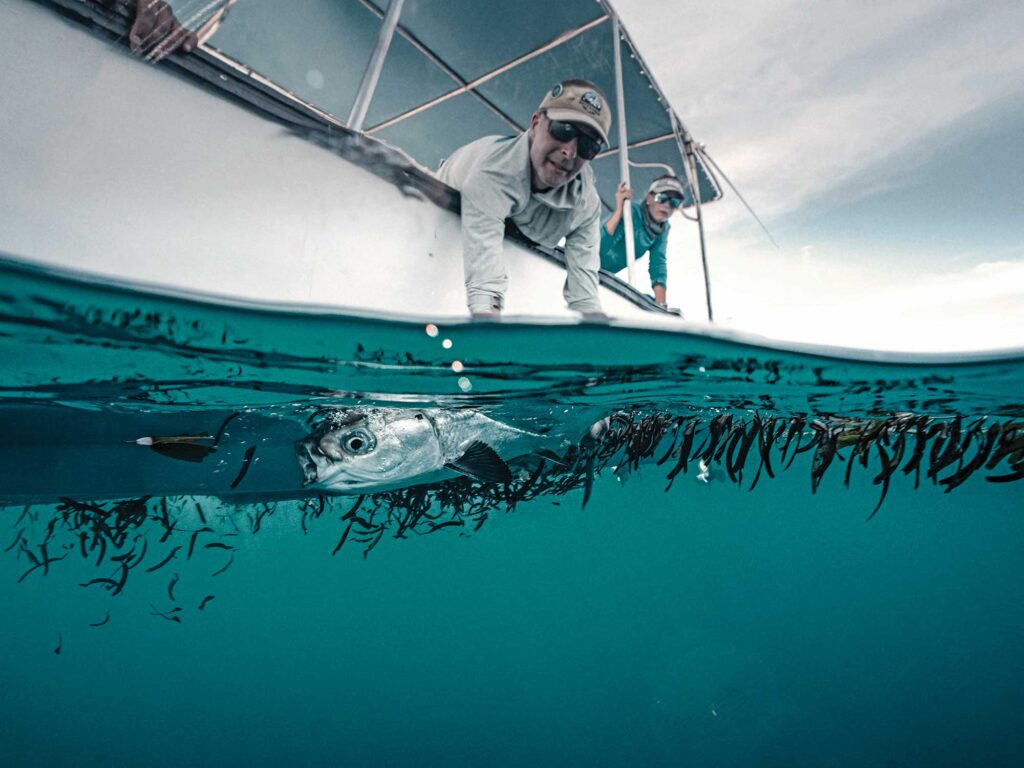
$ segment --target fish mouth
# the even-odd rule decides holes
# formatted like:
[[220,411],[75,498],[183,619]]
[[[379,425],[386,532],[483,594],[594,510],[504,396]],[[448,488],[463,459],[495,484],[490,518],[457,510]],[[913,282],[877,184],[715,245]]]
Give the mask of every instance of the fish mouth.
[[318,456],[322,459],[326,459],[326,457],[315,443],[307,439],[299,441],[295,444],[295,454],[303,474],[303,487],[307,487],[319,481],[319,466],[317,460]]
[[295,443],[295,454],[303,475],[302,487],[306,488],[315,485],[335,487],[333,486],[358,487],[365,484],[360,481],[337,479],[335,476],[342,471],[341,460],[327,457],[319,447],[317,440],[305,439]]

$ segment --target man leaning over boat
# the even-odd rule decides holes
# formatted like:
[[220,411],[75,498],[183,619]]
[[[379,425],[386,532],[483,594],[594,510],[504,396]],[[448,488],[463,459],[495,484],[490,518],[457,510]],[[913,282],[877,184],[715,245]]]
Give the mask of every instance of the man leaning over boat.
[[440,180],[460,191],[462,202],[462,241],[468,310],[475,316],[500,315],[508,285],[503,249],[506,219],[531,241],[551,248],[564,237],[567,274],[562,292],[569,308],[586,314],[602,314],[598,285],[601,206],[589,161],[607,146],[612,112],[600,90],[587,80],[570,79],[555,85],[543,99],[526,132],[517,137],[488,136],[461,147],[443,162],[437,173]]

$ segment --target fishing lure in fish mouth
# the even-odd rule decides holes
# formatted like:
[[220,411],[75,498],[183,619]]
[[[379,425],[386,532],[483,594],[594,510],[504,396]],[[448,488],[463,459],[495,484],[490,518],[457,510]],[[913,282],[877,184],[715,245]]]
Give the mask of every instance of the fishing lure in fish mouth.
[[542,436],[495,421],[473,409],[446,410],[434,408],[418,409],[368,407],[336,409],[330,413],[312,433],[295,444],[295,454],[303,474],[303,485],[342,493],[359,493],[392,489],[441,479],[455,472],[482,482],[506,483],[512,480],[512,473],[502,455],[516,457],[530,453]]

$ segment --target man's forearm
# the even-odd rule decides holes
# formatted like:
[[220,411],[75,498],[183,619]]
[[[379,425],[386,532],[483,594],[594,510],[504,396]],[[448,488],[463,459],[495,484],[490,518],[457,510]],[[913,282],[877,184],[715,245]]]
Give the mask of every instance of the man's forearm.
[[504,266],[503,250],[504,231],[495,224],[464,205],[462,225],[463,264],[468,309],[473,313],[488,312],[503,309],[503,298],[507,289],[508,281]]

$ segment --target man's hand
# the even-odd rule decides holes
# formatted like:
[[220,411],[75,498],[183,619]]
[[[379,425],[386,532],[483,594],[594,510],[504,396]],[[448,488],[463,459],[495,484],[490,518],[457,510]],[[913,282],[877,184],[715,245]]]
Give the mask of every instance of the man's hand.
[[163,0],[136,0],[136,15],[129,37],[130,46],[133,53],[146,56],[148,61],[157,62],[179,48],[186,53],[191,52],[199,42],[198,35],[180,24],[169,5]]

